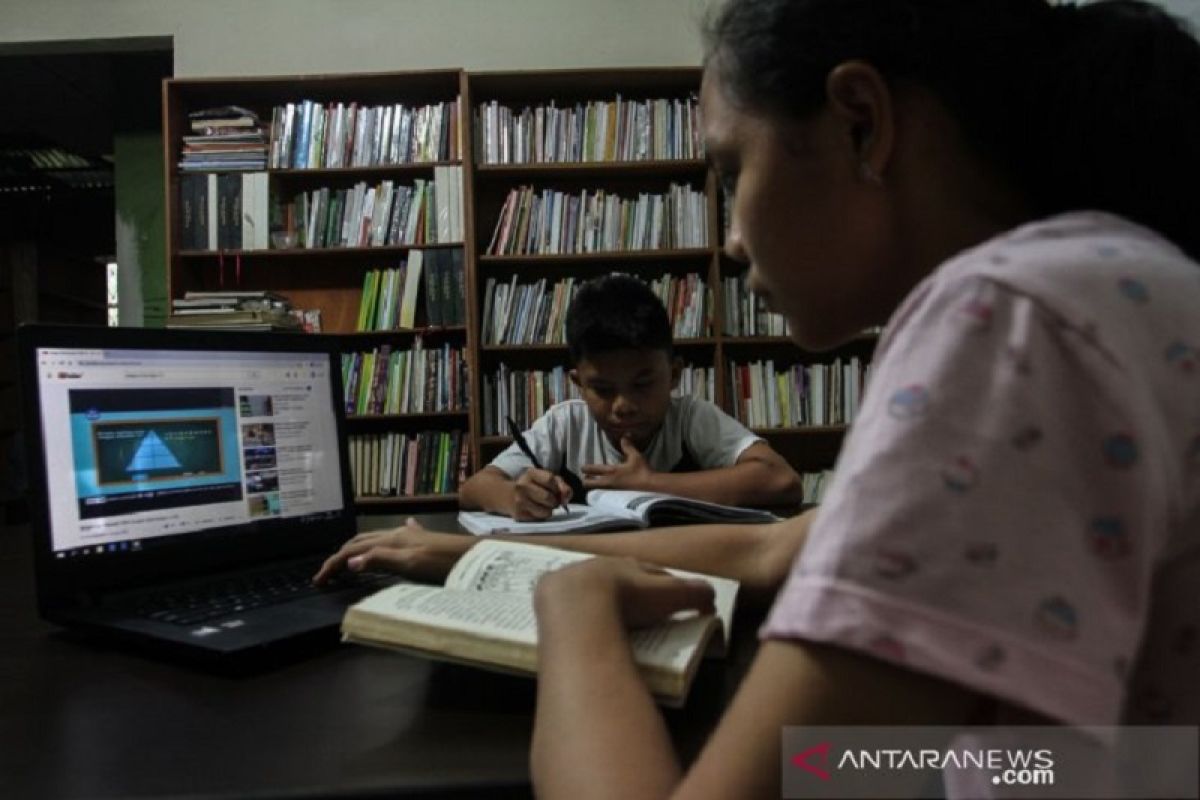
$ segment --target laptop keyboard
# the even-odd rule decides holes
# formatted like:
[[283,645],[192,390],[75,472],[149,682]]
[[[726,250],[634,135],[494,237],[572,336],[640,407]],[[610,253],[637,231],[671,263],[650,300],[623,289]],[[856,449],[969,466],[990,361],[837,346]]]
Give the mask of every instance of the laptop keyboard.
[[213,582],[140,595],[133,604],[137,614],[157,621],[187,626],[257,608],[295,600],[302,597],[357,587],[369,588],[382,587],[396,580],[395,576],[378,573],[352,573],[343,571],[321,587],[313,585],[311,580],[322,560],[316,559],[311,562],[297,563],[275,571],[247,574],[218,579]]

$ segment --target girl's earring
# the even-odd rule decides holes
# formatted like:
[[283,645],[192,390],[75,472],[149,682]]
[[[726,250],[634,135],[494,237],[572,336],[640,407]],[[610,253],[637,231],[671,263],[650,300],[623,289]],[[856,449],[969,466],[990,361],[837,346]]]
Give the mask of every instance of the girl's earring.
[[859,171],[861,179],[876,186],[882,186],[883,182],[881,176],[875,171],[871,165],[864,161],[860,162]]

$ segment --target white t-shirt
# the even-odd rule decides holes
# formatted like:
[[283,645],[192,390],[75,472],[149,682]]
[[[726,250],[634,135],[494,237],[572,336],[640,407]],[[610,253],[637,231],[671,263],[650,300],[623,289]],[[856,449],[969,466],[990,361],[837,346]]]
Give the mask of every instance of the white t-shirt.
[[[658,472],[673,472],[690,455],[693,468],[714,469],[733,465],[745,449],[761,439],[712,403],[688,396],[672,399],[660,429],[642,453],[651,469]],[[586,464],[620,464],[625,457],[608,439],[589,411],[584,400],[572,399],[555,405],[539,418],[524,435],[531,449],[545,469],[557,471],[563,466],[582,478],[582,466]],[[514,479],[533,465],[514,443],[490,463]]]

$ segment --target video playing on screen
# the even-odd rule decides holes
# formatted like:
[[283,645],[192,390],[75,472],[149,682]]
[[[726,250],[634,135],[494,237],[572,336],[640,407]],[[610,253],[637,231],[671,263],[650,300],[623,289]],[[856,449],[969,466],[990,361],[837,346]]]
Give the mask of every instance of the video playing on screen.
[[70,390],[71,435],[81,519],[215,502],[236,501],[243,497],[235,399],[232,389],[209,388],[151,389]]

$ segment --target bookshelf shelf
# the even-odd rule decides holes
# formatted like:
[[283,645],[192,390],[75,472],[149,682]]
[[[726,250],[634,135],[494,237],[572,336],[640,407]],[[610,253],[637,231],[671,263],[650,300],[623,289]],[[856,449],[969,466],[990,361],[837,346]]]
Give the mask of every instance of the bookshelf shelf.
[[417,507],[430,504],[447,505],[457,505],[458,495],[454,493],[445,495],[429,494],[406,496],[355,496],[355,504],[377,510],[382,510],[399,507]]
[[589,253],[517,255],[481,255],[478,260],[481,268],[515,265],[526,266],[549,265],[576,265],[599,264],[606,265],[629,262],[695,262],[710,259],[712,251],[708,248],[691,248],[687,249],[616,251]]
[[397,328],[395,329],[368,331],[357,331],[340,334],[347,342],[347,347],[353,347],[356,340],[367,344],[396,337],[414,337],[419,336],[431,338],[438,337],[460,337],[466,335],[468,330],[466,326],[444,326],[442,327],[427,327],[408,329]]
[[404,254],[414,250],[426,250],[460,248],[464,246],[462,242],[445,243],[356,247],[264,249],[192,250],[181,250],[176,255],[182,259],[208,259],[236,257],[259,259],[275,259],[316,258],[334,256],[366,256],[377,257],[392,254]]
[[481,164],[476,167],[476,174],[479,180],[513,182],[525,180],[543,180],[549,178],[602,178],[617,175],[626,178],[641,176],[686,178],[699,176],[703,177],[707,169],[707,163],[701,159],[672,159],[667,160],[566,162],[507,164]]
[[[566,352],[568,345],[564,344],[495,345],[485,345],[480,348],[484,353],[539,352]],[[719,340],[711,337],[703,338],[681,338],[673,340],[673,345],[677,348],[702,348],[715,346]]]
[[448,161],[425,161],[382,165],[346,167],[294,168],[274,168],[267,171],[274,177],[285,178],[347,178],[403,177],[407,175],[421,177],[432,174],[436,166],[462,166],[462,160],[450,160]]
[[792,343],[789,337],[783,336],[724,336],[723,341],[728,345],[738,346],[743,345],[751,346],[768,345],[791,345]]
[[369,423],[410,420],[453,419],[465,418],[469,412],[465,410],[457,411],[417,412],[401,414],[348,414],[346,418],[348,423]]
[[814,436],[823,437],[844,435],[849,427],[845,425],[829,425],[825,426],[802,426],[780,427],[755,427],[750,429],[756,434],[766,436]]

